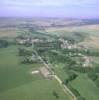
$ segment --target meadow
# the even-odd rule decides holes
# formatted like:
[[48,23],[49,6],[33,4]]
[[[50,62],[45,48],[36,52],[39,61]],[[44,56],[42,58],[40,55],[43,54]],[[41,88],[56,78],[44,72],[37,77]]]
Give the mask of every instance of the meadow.
[[71,82],[71,86],[72,84],[73,88],[76,88],[82,96],[86,98],[86,100],[98,100],[99,98],[99,88],[97,88],[93,81],[89,79],[87,75],[85,74],[81,74],[77,77],[78,78],[72,81]]
[[57,99],[60,100],[71,100],[71,98],[68,94],[68,92],[66,95],[56,80],[53,79],[51,80],[44,79],[40,74],[34,75],[31,74],[31,72],[32,70],[45,65],[40,64],[22,64],[20,63],[20,59],[18,55],[18,47],[17,45],[13,45],[6,48],[1,48],[0,51],[0,100],[57,100],[53,93],[56,92],[59,98]]
[[[81,95],[82,96],[86,99],[84,100],[98,100],[99,98],[99,88],[97,88],[97,87],[93,81],[88,78],[87,74],[85,74],[77,73],[78,77],[74,80],[69,83],[72,87],[78,91],[79,91],[79,92]],[[61,80],[65,81],[64,80],[68,78],[68,75],[65,68],[63,67],[67,65],[62,64],[58,64],[54,66],[54,69],[56,73],[61,79]],[[56,66],[58,67],[55,67]]]

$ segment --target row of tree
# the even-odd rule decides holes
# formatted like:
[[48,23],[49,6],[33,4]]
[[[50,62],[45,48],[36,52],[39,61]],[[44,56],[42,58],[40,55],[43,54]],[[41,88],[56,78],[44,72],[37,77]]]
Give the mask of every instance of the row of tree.
[[74,94],[77,98],[77,100],[85,100],[85,98],[81,96],[79,92],[70,85],[69,83],[77,78],[78,75],[74,72],[68,72],[68,78],[66,79],[65,80],[63,83],[64,84],[67,86],[68,86],[68,87]]

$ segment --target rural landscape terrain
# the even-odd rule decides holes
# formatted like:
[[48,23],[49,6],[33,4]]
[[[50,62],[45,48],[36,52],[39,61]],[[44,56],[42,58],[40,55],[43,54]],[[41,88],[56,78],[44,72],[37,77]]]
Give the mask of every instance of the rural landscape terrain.
[[99,100],[99,19],[85,19],[51,18],[29,18],[1,17],[0,20],[0,100]]

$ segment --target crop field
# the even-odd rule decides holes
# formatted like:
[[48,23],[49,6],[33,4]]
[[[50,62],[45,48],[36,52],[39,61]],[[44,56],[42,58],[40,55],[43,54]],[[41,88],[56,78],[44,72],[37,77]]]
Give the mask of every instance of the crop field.
[[74,33],[76,32],[81,33],[86,37],[85,40],[78,44],[89,46],[87,47],[98,48],[99,48],[99,43],[98,45],[99,41],[99,25],[83,25],[85,26],[74,27],[70,27],[60,28],[56,28],[46,29],[46,32],[49,34],[54,34],[58,36],[62,36],[65,37],[63,36],[68,37],[75,37]]
[[20,64],[20,60],[17,53],[18,48],[15,44],[15,46],[8,46],[10,47],[0,49],[0,100],[54,100],[58,99],[52,94],[56,91],[59,97],[58,100],[71,100],[71,96],[68,95],[68,92],[67,94],[65,93],[64,92],[56,80],[52,79],[53,80],[47,80],[43,78],[40,74],[34,75],[31,74],[31,71],[34,69],[45,65],[39,64],[29,64],[23,65],[25,64]]
[[62,34],[66,35],[66,33],[79,32],[83,32],[91,34],[95,36],[99,36],[98,31],[99,33],[99,25],[83,25],[85,26],[80,26],[76,27],[78,26],[74,27],[76,26],[70,27],[56,28],[50,28],[45,30],[49,33],[57,34],[58,35],[62,35]]
[[17,32],[18,30],[17,29],[9,28],[0,28],[0,37],[13,37],[17,36]]

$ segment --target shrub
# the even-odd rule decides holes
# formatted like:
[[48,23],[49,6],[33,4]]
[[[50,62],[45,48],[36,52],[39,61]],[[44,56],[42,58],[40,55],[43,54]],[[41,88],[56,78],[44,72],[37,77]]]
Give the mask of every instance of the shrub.
[[89,78],[94,81],[98,78],[97,74],[94,72],[89,72],[88,75]]
[[6,48],[8,46],[8,42],[5,40],[0,40],[0,48]]

